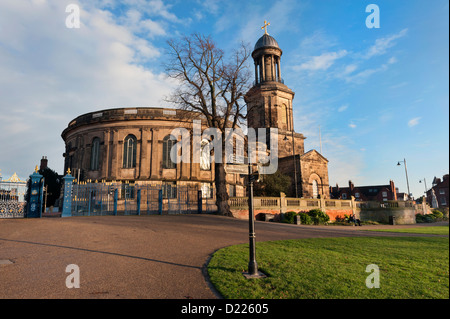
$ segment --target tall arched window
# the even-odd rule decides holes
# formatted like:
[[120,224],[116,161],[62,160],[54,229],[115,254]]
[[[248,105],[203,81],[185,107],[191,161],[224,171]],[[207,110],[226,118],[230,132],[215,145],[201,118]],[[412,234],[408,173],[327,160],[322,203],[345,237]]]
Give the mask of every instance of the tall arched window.
[[172,169],[176,167],[176,163],[171,160],[170,153],[172,148],[176,143],[176,142],[175,138],[171,135],[167,135],[163,140],[163,160],[162,164],[164,169]]
[[99,168],[99,159],[100,139],[97,137],[95,137],[92,142],[91,147],[91,153],[90,166],[91,170],[98,170]]
[[316,180],[313,180],[312,185],[313,194],[313,198],[318,198],[319,191],[318,186],[318,184]]
[[123,164],[123,168],[135,168],[136,166],[136,157],[137,141],[135,136],[130,134],[124,140]]
[[201,143],[201,149],[200,166],[201,170],[210,170],[211,168],[211,147],[210,143],[207,139],[203,139]]

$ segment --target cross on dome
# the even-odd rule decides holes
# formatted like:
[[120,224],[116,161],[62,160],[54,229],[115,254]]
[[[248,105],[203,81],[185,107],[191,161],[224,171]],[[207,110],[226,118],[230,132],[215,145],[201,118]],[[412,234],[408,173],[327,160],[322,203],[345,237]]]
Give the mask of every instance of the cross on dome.
[[269,23],[265,20],[264,21],[264,26],[261,27],[261,29],[264,29],[266,35],[267,34],[268,36],[267,30],[267,26],[268,26],[271,24]]

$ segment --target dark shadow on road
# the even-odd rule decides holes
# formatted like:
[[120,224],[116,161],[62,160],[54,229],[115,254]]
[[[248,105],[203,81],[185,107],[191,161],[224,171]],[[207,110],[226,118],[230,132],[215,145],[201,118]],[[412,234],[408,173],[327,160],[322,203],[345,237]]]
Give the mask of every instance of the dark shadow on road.
[[153,262],[166,264],[174,266],[190,268],[195,269],[202,270],[202,267],[187,265],[165,261],[159,260],[143,257],[123,254],[112,252],[102,251],[84,248],[60,245],[44,243],[26,241],[6,239],[1,237],[0,240],[9,242],[24,243],[24,244],[37,245],[60,248],[69,249],[88,252],[95,253],[111,255],[116,256],[136,259]]

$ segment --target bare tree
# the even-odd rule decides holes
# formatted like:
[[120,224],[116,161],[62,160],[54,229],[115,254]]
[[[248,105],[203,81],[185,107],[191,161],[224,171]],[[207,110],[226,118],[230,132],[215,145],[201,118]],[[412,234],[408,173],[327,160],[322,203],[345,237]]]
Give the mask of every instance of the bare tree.
[[[233,52],[227,60],[222,50],[218,48],[211,37],[198,34],[194,34],[180,39],[167,41],[170,49],[169,57],[164,66],[169,77],[179,81],[179,85],[167,100],[175,104],[181,109],[198,112],[205,118],[209,127],[217,128],[221,134],[222,150],[225,150],[225,128],[235,129],[246,117],[246,105],[243,97],[250,87],[249,82],[251,74],[247,63],[251,53],[247,45],[241,44],[239,48]],[[216,201],[219,213],[223,215],[229,215],[228,195],[226,185],[225,160],[225,152],[222,152],[222,161],[214,161],[215,175]]]

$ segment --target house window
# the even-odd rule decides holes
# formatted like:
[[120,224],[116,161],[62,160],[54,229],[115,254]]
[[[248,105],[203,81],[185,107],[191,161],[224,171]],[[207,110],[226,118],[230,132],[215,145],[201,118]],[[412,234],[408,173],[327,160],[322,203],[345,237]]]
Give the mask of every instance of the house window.
[[347,199],[347,193],[342,193],[342,199]]
[[91,170],[98,170],[99,168],[99,157],[100,139],[97,137],[95,137],[92,142],[91,149],[91,155],[90,166]]
[[123,168],[135,168],[136,166],[136,157],[137,141],[135,136],[130,134],[126,137],[124,141],[123,162]]
[[441,205],[443,206],[447,206],[446,198],[445,197],[441,197]]
[[359,199],[360,197],[360,193],[358,192],[355,193],[355,198]]
[[383,197],[387,197],[387,192],[385,191],[383,191],[382,194]]
[[441,194],[445,194],[445,189],[439,189],[439,193]]
[[171,169],[176,168],[176,163],[172,161],[170,155],[172,147],[174,146],[176,142],[175,138],[171,135],[167,135],[163,140],[163,168],[166,169]]

